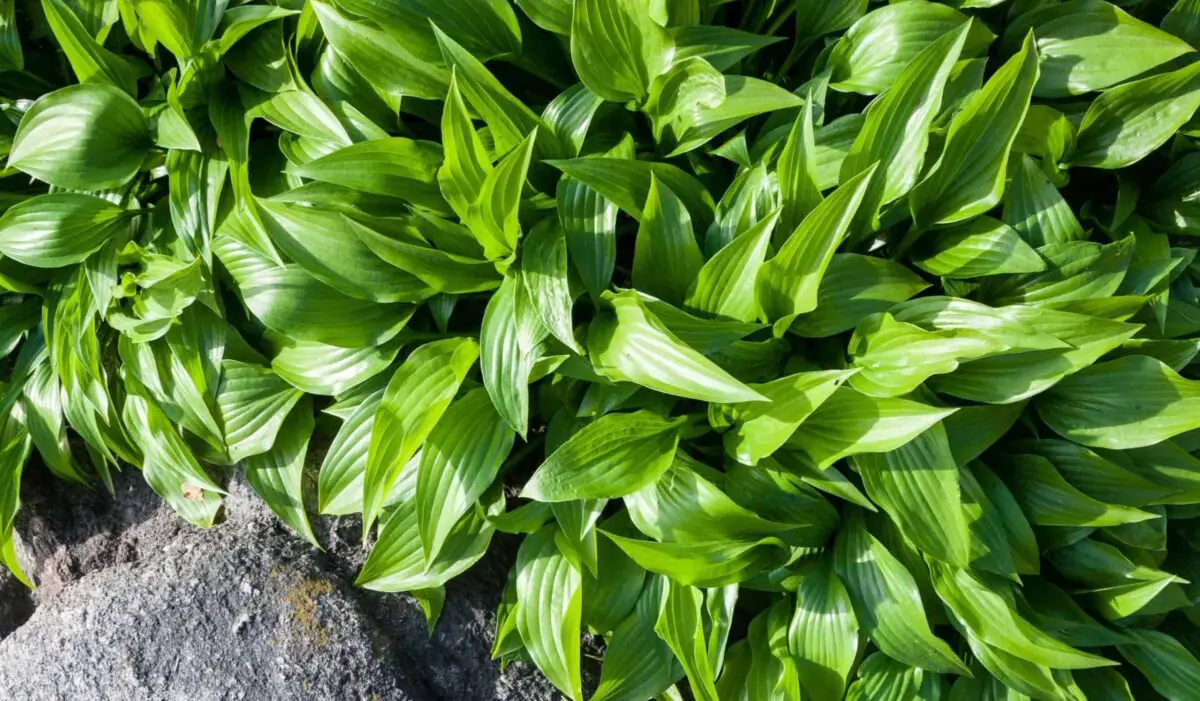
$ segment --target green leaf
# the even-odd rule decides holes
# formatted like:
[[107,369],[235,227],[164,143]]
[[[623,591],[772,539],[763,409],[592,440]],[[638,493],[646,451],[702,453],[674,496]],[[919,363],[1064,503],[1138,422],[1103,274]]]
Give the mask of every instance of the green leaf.
[[1002,220],[1017,231],[1026,242],[1035,248],[1085,239],[1084,230],[1069,205],[1032,158],[1023,154],[1019,159],[1003,204]]
[[302,165],[289,165],[289,172],[300,177],[333,184],[376,195],[398,196],[415,205],[437,211],[446,209],[437,180],[437,172],[443,161],[443,150],[438,144],[399,137],[366,141],[340,148]]
[[43,96],[26,111],[14,137],[8,157],[8,165],[55,186],[79,190],[101,190],[120,187],[133,178],[141,166],[151,144],[149,128],[142,110],[129,95],[116,88],[101,84],[87,84],[63,88]]
[[1120,8],[1102,0],[1070,0],[1063,3],[1044,6],[1026,14],[1009,26],[1005,36],[1006,43],[1023,37],[1029,28],[1033,29],[1041,62],[1041,76],[1035,89],[1035,95],[1045,98],[1077,95],[1115,85],[1192,50],[1187,43],[1133,17]]
[[800,576],[796,593],[796,609],[788,628],[787,641],[788,652],[795,658],[800,682],[805,694],[817,698],[838,698],[842,696],[859,647],[859,628],[849,596],[841,580],[835,572],[830,558],[824,558],[822,562]]
[[529,536],[523,542],[517,556],[517,626],[529,655],[548,680],[567,696],[577,701],[582,699],[579,642],[582,588],[580,574],[560,551],[556,543],[556,530],[549,526]]
[[666,302],[677,305],[683,302],[689,288],[705,262],[693,231],[691,218],[683,203],[669,188],[652,175],[651,187],[637,234],[633,263],[632,280],[637,289],[660,298]]
[[[896,85],[905,68],[928,46],[966,23],[969,18],[959,11],[940,3],[918,1],[892,4],[874,10],[852,24],[849,30],[838,42],[829,56],[832,86],[836,89],[871,95],[885,92]],[[982,26],[972,27],[972,35],[969,39],[969,53],[973,55],[986,47],[995,37]],[[797,15],[799,21],[815,12],[831,12],[833,6],[855,4],[843,0],[821,9],[806,9]]]
[[797,318],[788,330],[800,336],[811,338],[824,338],[852,329],[863,319],[875,313],[886,311],[894,305],[909,299],[928,287],[928,283],[904,266],[892,261],[876,257],[849,253],[834,254],[819,284],[816,306],[812,311]]
[[645,586],[635,610],[622,621],[608,638],[598,686],[591,701],[613,701],[617,699],[652,697],[663,692],[682,676],[670,646],[658,634],[655,629],[662,607],[662,587],[667,580],[659,579]]
[[479,356],[483,382],[496,408],[511,428],[524,438],[529,424],[529,377],[538,358],[536,347],[548,333],[532,313],[518,313],[521,306],[529,307],[520,299],[526,295],[520,276],[508,276],[489,302],[482,321]]
[[275,443],[277,435],[291,410],[303,395],[267,368],[226,358],[222,364],[221,382],[217,395],[217,405],[230,458],[235,462],[269,451]]
[[573,0],[516,0],[516,3],[535,24],[544,29],[562,35],[569,35],[571,31],[571,24],[573,9]]
[[759,303],[767,318],[781,320],[785,326],[798,315],[810,312],[818,307],[819,293],[822,280],[834,257],[835,251],[847,234],[866,193],[873,181],[875,170],[873,166],[843,184],[828,198],[816,205],[784,241],[777,254],[762,267],[756,282]]
[[416,497],[419,532],[427,560],[435,560],[454,526],[473,506],[491,485],[512,447],[514,435],[495,410],[485,390],[476,388],[451,404],[429,434],[421,453],[417,476]]
[[572,317],[573,297],[570,290],[568,275],[568,256],[567,241],[562,229],[554,218],[548,218],[534,228],[526,238],[522,248],[521,269],[523,286],[528,296],[529,303],[535,311],[543,327],[552,335],[571,350],[583,353],[575,338]]
[[1051,429],[1063,437],[1088,446],[1113,449],[1124,449],[1148,446],[1200,427],[1200,382],[1184,378],[1159,361],[1145,356],[1130,356],[1087,368],[1061,382],[1035,403],[1039,415]]
[[324,284],[295,264],[280,265],[254,248],[228,235],[221,235],[214,241],[213,250],[229,272],[246,307],[267,328],[292,338],[350,348],[373,346],[394,338],[405,326],[413,310],[413,306],[400,304],[381,305],[370,301],[352,298]]
[[953,279],[966,279],[991,275],[1040,272],[1046,269],[1046,263],[1028,243],[1023,240],[1016,230],[1002,222],[987,216],[980,216],[971,220],[926,235],[913,253],[913,264],[932,274]]
[[809,93],[803,110],[795,120],[778,160],[777,172],[782,209],[780,226],[783,232],[794,232],[811,211],[820,204],[823,199],[816,172],[816,146],[814,126],[814,97]]
[[330,444],[322,462],[318,478],[318,512],[322,514],[343,515],[363,511],[363,483],[376,412],[384,393],[384,383],[373,382],[361,390],[370,389],[363,400],[345,417],[342,425]]
[[581,80],[592,92],[606,100],[621,102],[642,99],[648,94],[652,81],[667,69],[674,52],[674,40],[664,27],[655,22],[646,4],[628,0],[579,0],[575,3],[570,28],[572,62]]
[[523,489],[522,496],[544,502],[559,502],[577,499],[613,498],[629,494],[654,481],[671,465],[679,439],[680,420],[666,420],[645,410],[628,414],[608,414],[580,430],[546,459]]
[[54,38],[65,54],[73,72],[81,84],[108,84],[129,95],[136,95],[139,72],[127,59],[106,49],[94,39],[94,34],[82,23],[70,4],[64,0],[42,0],[40,5]]
[[824,469],[844,457],[864,453],[883,453],[900,448],[954,412],[954,408],[940,408],[901,398],[873,398],[847,386],[841,386],[811,415],[804,421],[788,441],[788,446],[802,450],[818,468]]
[[444,161],[437,174],[437,179],[443,196],[460,218],[465,220],[469,215],[470,208],[481,194],[487,176],[492,170],[491,161],[472,123],[471,118],[458,87],[457,75],[452,75],[450,86],[442,113],[441,127]]
[[718,697],[714,682],[715,672],[710,663],[703,630],[702,611],[703,594],[699,589],[667,579],[664,585],[665,593],[660,614],[654,626],[655,631],[668,645],[685,670],[690,686],[698,701],[717,701]]
[[714,206],[711,196],[701,183],[692,176],[670,164],[606,157],[554,160],[546,162],[567,175],[584,183],[639,221],[643,218],[643,210],[654,178],[671,189],[686,205],[697,230],[706,229],[713,220]]
[[1200,64],[1193,64],[1175,71],[1127,83],[1107,91],[1095,100],[1086,113],[1080,128],[1077,147],[1070,158],[1072,164],[1110,169],[1122,168],[1137,162],[1162,145],[1189,120],[1200,106]]
[[842,183],[878,163],[880,168],[863,201],[865,214],[857,218],[876,229],[875,218],[879,208],[905,195],[919,180],[929,139],[929,129],[940,108],[943,90],[953,67],[965,45],[972,22],[966,22],[957,29],[948,32],[921,50],[894,80],[890,88],[866,114],[865,122],[841,166]]
[[675,59],[677,63],[689,58],[696,57],[702,58],[719,71],[727,71],[737,65],[740,60],[762,49],[781,41],[782,37],[764,36],[728,27],[699,24],[669,27],[668,31],[673,35],[675,44]]
[[485,179],[479,197],[469,210],[467,223],[482,246],[486,257],[491,260],[503,258],[515,251],[521,232],[521,225],[518,217],[522,190],[530,165],[537,132],[534,131],[517,147],[501,160]]
[[746,322],[754,320],[758,315],[755,281],[767,255],[772,233],[778,221],[778,210],[759,221],[716,252],[699,270],[690,288],[685,304],[689,307],[708,314]]
[[872,641],[886,654],[902,663],[934,672],[967,674],[968,670],[946,643],[932,633],[916,582],[905,566],[888,551],[886,547],[866,530],[861,519],[856,517],[849,519],[838,535],[836,543],[836,569],[853,603],[857,621],[863,635]]
[[1140,522],[1155,518],[1154,514],[1133,508],[1102,502],[1089,496],[1066,481],[1049,460],[1037,455],[1013,455],[997,461],[1005,467],[1002,472],[1017,501],[1032,524],[1042,526],[1082,526],[1101,527]]
[[824,35],[846,29],[855,24],[866,12],[867,4],[864,0],[835,0],[831,2],[818,4],[808,3],[796,6],[796,38],[798,42],[812,42]]
[[1161,631],[1130,629],[1127,633],[1131,641],[1117,646],[1121,654],[1144,674],[1156,691],[1171,699],[1187,699],[1200,681],[1200,664],[1194,654],[1187,650],[1179,641]]
[[271,362],[271,369],[288,383],[308,394],[335,396],[340,395],[382,373],[397,356],[406,339],[402,335],[381,346],[352,349],[305,341],[300,341],[280,336],[275,344],[276,352]]
[[751,387],[765,396],[769,402],[751,402],[721,408],[729,419],[737,425],[725,434],[724,439],[725,450],[740,462],[752,465],[771,455],[785,444],[799,426],[821,406],[854,371],[831,370],[800,373]]
[[1025,118],[1033,88],[1038,78],[1038,54],[1029,35],[1018,53],[1002,66],[952,119],[940,158],[931,171],[910,193],[910,206],[916,228],[925,229],[937,225],[967,221],[991,209],[999,202],[1004,191],[1009,153]]
[[967,329],[928,331],[914,325],[896,321],[889,313],[869,317],[859,324],[849,342],[848,351],[858,372],[849,381],[856,389],[871,396],[894,397],[909,393],[932,375],[952,373],[962,361],[1003,352],[1010,348],[1007,344],[987,334]]
[[309,522],[304,503],[304,475],[309,442],[314,426],[311,401],[306,399],[295,404],[280,427],[273,445],[267,452],[245,458],[244,464],[246,480],[251,487],[282,520],[293,530],[315,546],[320,547]]
[[452,338],[423,345],[415,350],[392,376],[377,412],[371,432],[369,453],[366,466],[363,497],[363,533],[367,534],[379,514],[385,499],[403,470],[442,417],[466,375],[479,355],[479,346],[469,339]]
[[[376,268],[381,261],[392,266],[388,275],[393,284],[388,288],[375,287],[377,295],[427,298],[431,289],[450,294],[464,294],[493,290],[501,284],[502,276],[493,263],[405,240],[388,231],[382,231],[344,216],[341,223],[379,260],[368,260],[367,269]],[[445,227],[457,226],[444,221]],[[416,228],[419,234],[422,227],[418,224]]]
[[747,401],[763,401],[764,397],[736,379],[675,337],[666,326],[652,314],[634,291],[617,294],[605,293],[604,298],[613,306],[613,313],[598,316],[589,331],[587,345],[589,354],[596,371],[615,381],[627,381],[663,393],[711,402],[732,403]]
[[799,97],[767,81],[745,76],[724,76],[724,99],[715,104],[700,102],[682,123],[677,123],[670,131],[668,142],[674,145],[669,156],[679,156],[700,147],[722,132],[760,114],[799,107],[802,101]]
[[121,238],[134,214],[105,199],[85,194],[60,193],[36,196],[18,203],[6,210],[0,218],[0,253],[23,264],[41,268],[56,268],[80,262],[112,240]]
[[727,585],[742,582],[769,567],[781,563],[784,559],[783,543],[777,539],[767,538],[755,543],[726,541],[710,542],[662,543],[624,537],[600,528],[600,533],[614,542],[633,560],[648,571],[663,575],[681,584],[706,587]]
[[930,568],[933,582],[939,596],[961,626],[973,636],[1000,650],[1032,663],[1060,669],[1088,669],[1116,664],[1107,659],[1077,650],[1051,637],[1033,625],[1016,611],[1011,594],[1006,590],[1010,585],[961,569],[935,563]]
[[1039,455],[1051,461],[1067,482],[1089,496],[1101,501],[1131,506],[1143,506],[1157,502],[1176,492],[1174,488],[1150,480],[1137,473],[1107,459],[1087,448],[1072,442],[1053,439],[1041,439],[1034,441],[1022,441],[1011,444],[1008,449],[1011,453]]
[[882,453],[863,453],[855,456],[853,462],[862,477],[867,493],[895,522],[902,533],[923,552],[939,560],[963,567],[969,562],[969,537],[962,505],[958,471],[943,427],[938,424],[898,448]]

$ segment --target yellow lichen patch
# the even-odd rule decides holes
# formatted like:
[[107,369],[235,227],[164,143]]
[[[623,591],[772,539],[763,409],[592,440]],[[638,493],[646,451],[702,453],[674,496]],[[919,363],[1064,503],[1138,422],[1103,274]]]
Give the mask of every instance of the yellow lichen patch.
[[329,594],[333,589],[327,581],[319,580],[305,579],[289,589],[284,598],[285,602],[293,608],[293,617],[306,636],[313,640],[317,646],[324,646],[328,638],[325,628],[321,622],[317,613],[317,601],[320,596]]

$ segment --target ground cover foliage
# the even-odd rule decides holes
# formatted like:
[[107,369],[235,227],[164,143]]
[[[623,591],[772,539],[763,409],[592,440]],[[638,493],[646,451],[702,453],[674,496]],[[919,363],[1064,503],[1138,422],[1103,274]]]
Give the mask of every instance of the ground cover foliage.
[[[498,614],[494,656],[531,662],[567,697],[602,699],[1194,699],[1200,684],[1196,619],[1200,563],[1200,264],[1194,259],[1200,227],[1200,2],[1054,0],[732,0],[0,0],[0,144],[6,157],[0,194],[0,553],[21,577],[12,537],[24,468],[99,486],[117,469],[135,469],[184,519],[204,528],[220,520],[223,490],[236,469],[288,527],[318,546],[311,519],[360,514],[369,555],[357,584],[418,597],[435,626],[446,583],[481,558],[498,532],[523,538]],[[598,678],[583,686],[581,634],[603,643]]]

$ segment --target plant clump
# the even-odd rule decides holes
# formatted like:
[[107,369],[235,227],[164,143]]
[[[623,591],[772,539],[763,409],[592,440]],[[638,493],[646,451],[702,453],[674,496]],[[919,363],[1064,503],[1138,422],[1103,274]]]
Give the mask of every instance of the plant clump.
[[[1200,686],[1200,363],[1200,118],[1200,2],[1072,0],[272,0],[0,0],[0,209],[0,557],[21,577],[12,537],[25,465],[90,485],[132,467],[189,523],[213,526],[235,470],[286,525],[318,547],[313,518],[359,515],[369,553],[356,584],[417,597],[434,627],[450,581],[482,558],[498,531],[523,538],[496,616],[495,658],[531,662],[570,699],[775,700],[1194,699]],[[603,640],[598,682],[583,688],[580,636]]]

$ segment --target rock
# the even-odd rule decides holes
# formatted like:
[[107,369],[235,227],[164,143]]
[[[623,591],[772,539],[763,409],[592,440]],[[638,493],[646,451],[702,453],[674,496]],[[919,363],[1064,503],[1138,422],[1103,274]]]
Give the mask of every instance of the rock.
[[[183,523],[145,487],[136,472],[119,480],[117,499],[48,481],[25,484],[25,503],[18,527],[21,555],[40,587],[22,610],[0,607],[0,637],[6,624],[17,629],[0,640],[0,698],[161,700],[288,699],[364,699],[379,700],[497,699],[521,701],[559,698],[534,669],[515,663],[502,672],[489,656],[496,607],[516,542],[497,541],[491,554],[448,587],[445,611],[431,640],[419,605],[409,597],[366,592],[350,586],[364,553],[350,534],[361,528],[356,518],[322,522],[319,529],[329,552],[318,552],[285,529],[245,486],[231,485],[225,522],[205,532]],[[0,596],[23,592],[0,579]]]

